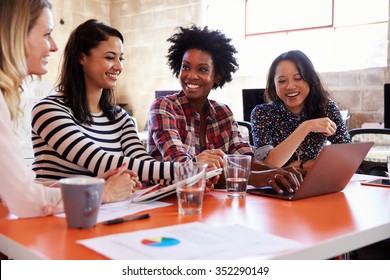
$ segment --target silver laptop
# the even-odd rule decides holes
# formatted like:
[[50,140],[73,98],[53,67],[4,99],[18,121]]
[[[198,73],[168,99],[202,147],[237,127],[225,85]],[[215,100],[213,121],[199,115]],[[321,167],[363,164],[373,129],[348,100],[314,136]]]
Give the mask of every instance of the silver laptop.
[[320,195],[342,191],[346,186],[355,172],[357,171],[359,166],[374,143],[372,142],[359,142],[361,143],[341,144],[334,144],[326,146],[323,148],[312,167],[305,176],[301,186],[293,193],[287,193],[279,194],[270,186],[260,188],[248,187],[247,192],[252,194],[261,195],[290,200],[296,200]]

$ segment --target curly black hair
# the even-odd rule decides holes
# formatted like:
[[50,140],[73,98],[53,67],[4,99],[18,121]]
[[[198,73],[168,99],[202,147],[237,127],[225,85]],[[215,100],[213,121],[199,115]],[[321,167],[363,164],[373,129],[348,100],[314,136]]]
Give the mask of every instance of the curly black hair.
[[210,53],[214,64],[215,75],[221,75],[221,81],[217,84],[212,85],[214,90],[218,87],[222,88],[224,84],[232,80],[232,74],[237,71],[239,66],[235,57],[234,56],[237,52],[234,46],[230,44],[231,39],[226,37],[220,30],[209,30],[207,26],[202,29],[202,28],[193,25],[189,28],[177,27],[179,31],[166,40],[172,44],[168,50],[168,55],[166,56],[168,60],[167,64],[173,72],[173,75],[178,78],[181,70],[183,57],[186,51],[190,49],[196,49]]

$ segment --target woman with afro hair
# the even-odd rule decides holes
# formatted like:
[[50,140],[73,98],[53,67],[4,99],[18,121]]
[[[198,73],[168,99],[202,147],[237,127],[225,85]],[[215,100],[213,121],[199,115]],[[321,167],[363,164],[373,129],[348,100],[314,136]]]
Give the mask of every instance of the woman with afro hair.
[[[174,94],[157,98],[151,106],[148,121],[149,134],[148,139],[148,152],[158,160],[183,162],[192,161],[202,162],[219,167],[223,167],[223,155],[228,154],[244,154],[253,155],[252,147],[241,136],[232,112],[228,106],[208,98],[212,89],[222,88],[226,83],[232,81],[232,74],[238,70],[238,63],[235,57],[237,52],[230,39],[218,30],[211,30],[207,27],[201,28],[193,25],[188,28],[181,27],[167,40],[171,45],[168,50],[167,63],[175,77],[180,79],[181,90]],[[252,170],[263,170],[272,169],[268,172],[262,172],[250,176],[250,183],[257,186],[268,185],[269,181],[279,174],[276,189],[280,191],[280,187],[291,191],[297,187],[302,179],[300,173],[294,169],[294,174],[252,159]]]

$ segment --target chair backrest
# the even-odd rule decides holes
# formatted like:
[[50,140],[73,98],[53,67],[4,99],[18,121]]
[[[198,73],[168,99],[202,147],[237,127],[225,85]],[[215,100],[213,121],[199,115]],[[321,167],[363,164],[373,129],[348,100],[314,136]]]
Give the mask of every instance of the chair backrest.
[[247,141],[253,146],[254,143],[253,138],[251,131],[251,123],[246,121],[237,121],[240,132],[243,139]]
[[264,93],[265,89],[259,88],[257,89],[244,89],[242,90],[243,110],[243,120],[249,122],[250,122],[250,115],[255,106],[264,103],[265,101],[264,97]]
[[361,172],[366,174],[380,176],[388,176],[387,169],[387,155],[390,154],[390,129],[386,128],[357,128],[355,129],[351,129],[349,132],[353,142],[368,142],[373,141],[374,145],[369,152],[365,158],[360,168]]
[[155,90],[155,98],[161,97],[162,96],[169,95],[179,92],[179,90]]
[[388,145],[390,148],[390,129],[386,128],[357,128],[349,130],[349,133],[354,143],[355,142],[361,142],[374,141],[375,145]]
[[384,127],[386,128],[390,128],[390,84],[385,84],[384,87]]

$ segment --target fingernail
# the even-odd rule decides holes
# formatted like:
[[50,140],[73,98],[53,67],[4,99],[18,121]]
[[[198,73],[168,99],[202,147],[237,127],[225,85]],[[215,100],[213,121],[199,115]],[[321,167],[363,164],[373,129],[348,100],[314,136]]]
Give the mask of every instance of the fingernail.
[[125,162],[124,162],[121,166],[116,168],[115,170],[118,170],[122,168],[128,164]]

